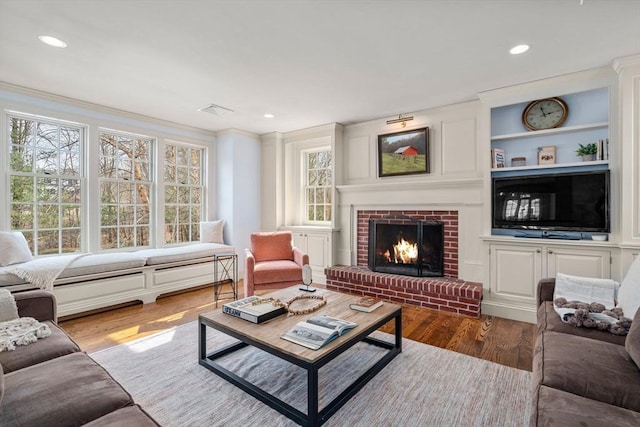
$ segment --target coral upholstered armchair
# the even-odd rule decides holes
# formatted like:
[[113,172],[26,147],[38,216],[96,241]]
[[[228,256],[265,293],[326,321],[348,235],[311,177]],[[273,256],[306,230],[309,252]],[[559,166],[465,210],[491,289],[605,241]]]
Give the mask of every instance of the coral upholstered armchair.
[[303,253],[300,249],[293,247],[291,231],[284,232],[252,233],[250,239],[250,248],[246,249],[245,273],[244,282],[244,297],[253,296],[255,288],[262,288],[271,289],[282,288],[302,283],[302,266],[309,263],[308,255]]

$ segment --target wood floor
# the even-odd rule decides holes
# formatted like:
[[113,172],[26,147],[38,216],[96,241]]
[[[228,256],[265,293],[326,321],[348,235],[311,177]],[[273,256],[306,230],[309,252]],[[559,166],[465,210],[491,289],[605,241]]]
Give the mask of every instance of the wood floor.
[[[478,319],[411,306],[403,306],[403,337],[410,339],[520,369],[531,371],[535,328],[532,324],[483,315]],[[199,314],[214,309],[212,286],[201,289],[162,298],[153,303],[144,305],[140,304],[68,320],[61,319],[60,324],[82,349],[90,353],[162,331],[166,329],[196,320]],[[389,324],[382,329],[386,332],[393,332],[393,326]]]

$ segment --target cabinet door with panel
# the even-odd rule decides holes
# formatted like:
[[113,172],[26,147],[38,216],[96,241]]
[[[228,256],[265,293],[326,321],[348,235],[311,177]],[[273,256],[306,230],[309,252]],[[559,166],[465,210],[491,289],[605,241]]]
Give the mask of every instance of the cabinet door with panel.
[[535,303],[535,294],[536,286],[543,274],[543,248],[538,246],[512,245],[492,244],[490,248],[490,287],[492,295],[505,299],[525,303]]
[[579,276],[598,278],[611,278],[611,254],[610,250],[604,249],[586,249],[571,247],[545,247],[547,263],[546,273],[547,277],[555,277],[556,273],[561,273]]
[[331,265],[331,233],[298,231],[292,233],[294,245],[299,248],[309,256],[309,264],[312,269],[314,283],[325,283],[326,279],[324,275],[324,269]]
[[611,251],[607,249],[579,248],[566,246],[546,245],[526,245],[492,244],[490,248],[490,287],[492,295],[503,299],[525,303],[535,304],[536,292],[537,285],[540,279],[554,277],[558,273],[597,278],[611,278]]

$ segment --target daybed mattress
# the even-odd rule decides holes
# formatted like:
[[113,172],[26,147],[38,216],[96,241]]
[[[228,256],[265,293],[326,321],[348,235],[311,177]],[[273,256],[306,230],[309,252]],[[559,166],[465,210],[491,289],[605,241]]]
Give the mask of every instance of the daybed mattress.
[[[137,252],[124,252],[120,253],[94,254],[85,255],[72,261],[58,277],[60,279],[93,274],[97,274],[134,268],[139,268],[145,266],[146,258],[137,254]],[[0,286],[7,286],[28,283],[7,271],[14,265],[0,268]],[[39,259],[35,259],[23,264],[37,263]]]
[[[222,244],[212,243],[198,243],[186,246],[170,247],[155,249],[146,249],[133,252],[125,252],[85,255],[73,261],[57,278],[61,279],[94,274],[99,274],[128,269],[140,268],[146,265],[151,266],[192,260],[202,258],[212,257],[216,254],[236,253],[234,247]],[[0,267],[0,287],[4,286],[19,285],[28,283],[22,279],[8,272],[12,266]],[[34,260],[28,262],[38,262]]]
[[198,243],[193,245],[174,247],[168,247],[156,249],[146,249],[135,252],[146,257],[146,265],[155,265],[192,260],[194,259],[211,257],[215,255],[224,254],[235,253],[234,247],[227,245],[215,243]]

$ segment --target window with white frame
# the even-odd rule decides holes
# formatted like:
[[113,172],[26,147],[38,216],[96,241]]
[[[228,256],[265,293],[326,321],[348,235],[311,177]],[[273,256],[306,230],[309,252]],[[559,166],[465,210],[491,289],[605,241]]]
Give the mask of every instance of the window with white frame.
[[84,177],[83,153],[85,142],[85,129],[79,124],[59,121],[37,117],[8,114],[9,179],[10,183],[9,198],[10,228],[23,233],[34,255],[41,255],[77,252],[81,250],[82,204],[82,192]]
[[322,150],[306,151],[303,153],[304,185],[304,208],[305,222],[310,223],[326,223],[331,221],[332,191],[332,157],[331,150],[327,149]]
[[200,237],[199,225],[202,218],[202,201],[204,189],[203,178],[204,149],[191,147],[185,145],[168,143],[165,148],[164,165],[164,239],[166,243],[177,243],[199,241]]
[[100,249],[106,249],[149,246],[151,242],[151,208],[153,204],[151,160],[153,142],[152,138],[109,131],[100,131],[100,142],[99,182],[100,186]]

